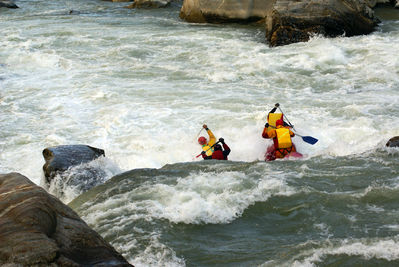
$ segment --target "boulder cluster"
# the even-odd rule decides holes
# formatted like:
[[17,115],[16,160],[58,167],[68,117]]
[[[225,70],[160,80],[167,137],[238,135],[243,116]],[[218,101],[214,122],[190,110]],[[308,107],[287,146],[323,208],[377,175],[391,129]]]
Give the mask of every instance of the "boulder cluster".
[[[322,35],[327,37],[346,36],[348,37],[358,35],[368,34],[374,31],[379,21],[374,15],[373,8],[380,4],[394,6],[399,8],[399,0],[184,0],[180,12],[180,18],[188,22],[197,23],[221,23],[230,22],[241,23],[262,22],[265,28],[265,39],[270,46],[279,46],[299,42],[307,41],[314,35]],[[168,6],[173,0],[135,0],[128,8],[155,8]]]
[[180,13],[180,17],[190,22],[223,22],[227,21],[236,22],[246,22],[260,20],[264,20],[265,24],[266,38],[267,42],[272,46],[287,45],[287,44],[309,40],[312,35],[319,34],[330,37],[341,36],[351,36],[371,33],[378,24],[379,20],[374,15],[371,5],[376,4],[366,0],[250,0],[184,0]]

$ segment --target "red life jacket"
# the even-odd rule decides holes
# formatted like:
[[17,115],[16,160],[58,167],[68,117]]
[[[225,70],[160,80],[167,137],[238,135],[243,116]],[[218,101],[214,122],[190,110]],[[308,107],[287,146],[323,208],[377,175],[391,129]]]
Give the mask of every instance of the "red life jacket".
[[219,150],[215,151],[214,151],[212,155],[212,159],[223,160],[227,160],[227,156],[225,157],[223,153],[223,151]]

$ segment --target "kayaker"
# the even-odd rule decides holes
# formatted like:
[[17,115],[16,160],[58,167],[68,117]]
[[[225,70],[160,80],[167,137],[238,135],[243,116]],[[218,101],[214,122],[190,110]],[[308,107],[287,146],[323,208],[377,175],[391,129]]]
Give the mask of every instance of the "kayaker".
[[273,138],[274,145],[271,150],[269,146],[266,156],[266,160],[270,161],[279,158],[283,158],[293,152],[296,152],[296,148],[292,141],[291,137],[294,137],[295,135],[289,128],[288,126],[284,126],[284,123],[282,119],[276,120],[276,128],[271,129],[267,132],[268,138]]
[[[213,146],[214,153],[210,156],[207,156],[205,151],[201,152],[203,159],[207,160],[209,159],[224,160],[228,160],[227,156],[228,156],[231,151],[228,145],[226,144],[225,143],[223,138],[219,138],[219,140],[220,141]],[[222,147],[219,143],[218,145],[219,142],[223,145],[223,149]]]
[[198,138],[198,142],[202,147],[202,149],[206,156],[212,156],[214,149],[212,146],[215,144],[216,140],[216,138],[212,132],[205,123],[203,126],[203,127],[207,132],[209,137],[209,141],[203,136],[202,136]]
[[283,119],[283,125],[286,126],[290,126],[289,124],[284,121],[283,114],[281,113],[275,113],[276,109],[279,107],[279,103],[276,103],[274,108],[269,112],[267,118],[267,122],[265,125],[265,127],[262,133],[262,137],[267,139],[268,138],[268,132],[276,127],[276,121],[281,119],[282,121]]

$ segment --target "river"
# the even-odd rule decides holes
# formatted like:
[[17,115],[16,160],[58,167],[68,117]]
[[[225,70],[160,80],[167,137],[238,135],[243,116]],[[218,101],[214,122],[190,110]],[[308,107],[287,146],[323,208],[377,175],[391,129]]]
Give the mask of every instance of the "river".
[[[390,138],[399,134],[399,11],[392,9],[380,9],[376,12],[382,21],[377,30],[369,35],[329,39],[315,35],[309,42],[271,48],[265,42],[264,29],[258,25],[223,24],[191,24],[180,20],[178,3],[166,9],[136,10],[122,8],[128,4],[89,0],[53,1],[17,1],[18,10],[0,9],[1,34],[0,45],[0,173],[20,172],[38,184],[42,184],[43,148],[67,144],[85,144],[104,149],[107,157],[97,163],[107,174],[109,182],[81,195],[70,204],[85,221],[105,238],[135,266],[377,266],[399,265],[399,220],[397,204],[399,200],[398,149],[384,147]],[[263,162],[265,151],[270,142],[261,137],[267,114],[277,102],[299,134],[320,139],[314,146],[306,143],[298,136],[293,139],[298,151],[305,155],[304,159]],[[201,150],[195,139],[205,122],[218,138],[223,137],[232,150],[228,162],[204,162],[195,157]],[[67,203],[80,193],[73,192]]]

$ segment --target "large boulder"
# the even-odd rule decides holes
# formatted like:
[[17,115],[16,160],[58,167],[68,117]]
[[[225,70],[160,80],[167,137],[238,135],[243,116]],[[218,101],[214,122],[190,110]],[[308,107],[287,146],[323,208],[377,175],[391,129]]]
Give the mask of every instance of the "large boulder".
[[374,16],[374,12],[370,7],[376,5],[377,0],[262,0],[184,0],[180,13],[180,18],[190,22],[251,22],[257,20],[266,20],[266,39],[271,46],[285,45],[296,42],[307,41],[313,34],[322,34],[326,36],[332,37],[344,35],[349,36],[367,34],[373,31],[378,24],[378,20]]
[[85,145],[62,145],[60,146],[45,148],[42,153],[45,160],[45,164],[43,165],[43,169],[47,183],[58,173],[66,171],[69,167],[80,165],[80,164],[89,162],[96,159],[101,156],[105,156],[104,150],[97,148]]
[[184,0],[180,13],[180,18],[181,18],[189,22],[199,23],[208,22],[228,22],[251,21],[260,20],[264,18],[269,10],[273,7],[275,0]]
[[378,24],[378,20],[374,17],[374,13],[364,0],[300,0],[296,1],[292,0],[277,0],[272,11],[267,15],[266,22],[266,38],[271,46],[287,45],[287,44],[309,40],[312,35],[319,34],[330,37],[334,37],[343,35],[348,36],[353,36],[371,33]]
[[13,8],[19,8],[13,1],[7,0],[0,0],[0,7]]
[[396,136],[392,138],[386,143],[387,148],[388,147],[399,147],[399,136]]
[[93,230],[70,208],[22,175],[17,173],[0,174],[0,266],[131,266],[119,253],[98,234]]

